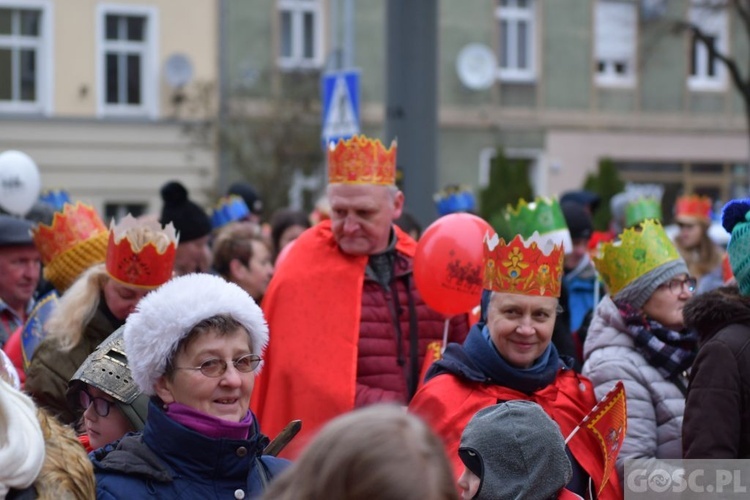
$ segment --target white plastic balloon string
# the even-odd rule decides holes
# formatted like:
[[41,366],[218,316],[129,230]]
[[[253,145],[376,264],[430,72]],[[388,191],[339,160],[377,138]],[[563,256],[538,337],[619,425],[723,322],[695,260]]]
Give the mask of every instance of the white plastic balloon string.
[[443,354],[447,346],[448,340],[448,334],[449,328],[450,318],[446,318],[445,320],[444,327],[442,344],[441,351],[441,355]]

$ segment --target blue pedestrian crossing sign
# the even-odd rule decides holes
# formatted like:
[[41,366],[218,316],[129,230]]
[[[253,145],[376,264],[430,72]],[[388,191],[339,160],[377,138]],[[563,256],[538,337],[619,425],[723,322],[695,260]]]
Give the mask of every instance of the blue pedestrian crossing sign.
[[360,132],[359,123],[360,116],[359,99],[359,79],[360,75],[358,70],[349,70],[324,74],[322,84],[323,103],[322,114],[322,127],[321,138],[325,149],[327,144],[352,137]]

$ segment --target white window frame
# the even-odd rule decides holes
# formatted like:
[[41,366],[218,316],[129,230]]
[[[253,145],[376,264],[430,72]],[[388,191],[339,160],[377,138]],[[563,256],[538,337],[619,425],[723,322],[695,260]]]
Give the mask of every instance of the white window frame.
[[[495,16],[500,36],[498,51],[503,50],[503,44],[501,22],[506,20],[510,34],[506,38],[510,41],[508,50],[509,58],[509,67],[502,68],[502,54],[498,52],[498,63],[497,78],[505,82],[533,82],[536,77],[536,0],[527,0],[527,7],[519,7],[516,0],[507,0],[508,6],[498,5],[495,10]],[[527,28],[526,33],[528,68],[519,68],[517,59],[519,51],[516,44],[518,27],[519,23],[526,23]]]
[[[312,69],[322,67],[324,62],[323,37],[323,12],[321,0],[278,0],[276,12],[278,23],[278,52],[276,57],[279,68],[287,70],[302,69]],[[292,49],[292,56],[285,57],[281,54],[282,38],[283,34],[280,19],[283,11],[291,13]],[[304,51],[304,16],[310,12],[313,16],[313,58],[307,58],[303,57]]]
[[[716,42],[718,50],[725,55],[729,55],[729,18],[727,9],[715,10],[718,8],[712,6],[715,2],[696,0],[692,0],[688,13],[688,20],[700,28],[705,33],[716,37]],[[708,50],[703,43],[694,40],[691,33],[690,44],[695,43],[697,75],[688,74],[687,85],[690,90],[697,91],[721,91],[726,90],[728,81],[727,71],[723,63],[715,60],[716,71],[714,76],[709,76],[707,71],[709,60]],[[689,57],[692,57],[692,45],[689,52]],[[692,61],[688,60],[688,67],[692,66]]]
[[41,12],[38,38],[27,37],[12,35],[0,35],[0,47],[13,47],[32,48],[36,49],[37,76],[35,92],[36,102],[10,101],[0,101],[0,113],[41,113],[45,115],[51,115],[53,111],[54,65],[52,42],[54,38],[53,5],[50,0],[0,0],[0,8],[32,10],[37,10]]
[[[598,86],[607,87],[633,87],[636,82],[636,55],[638,16],[637,4],[619,0],[597,0],[594,9],[594,55],[595,81]],[[626,71],[622,73],[617,73],[614,66],[619,62],[626,63]],[[605,65],[604,71],[599,70],[599,65],[602,61]],[[616,42],[621,45],[615,49],[611,48]]]
[[[101,118],[108,117],[146,117],[156,120],[159,116],[159,26],[159,13],[157,7],[120,4],[98,4],[96,15],[96,48],[97,100],[97,116]],[[141,105],[120,104],[106,103],[106,72],[105,55],[107,51],[113,49],[119,52],[127,51],[132,52],[138,52],[142,58],[141,85]],[[111,41],[106,40],[106,15],[135,16],[146,17],[145,42]]]

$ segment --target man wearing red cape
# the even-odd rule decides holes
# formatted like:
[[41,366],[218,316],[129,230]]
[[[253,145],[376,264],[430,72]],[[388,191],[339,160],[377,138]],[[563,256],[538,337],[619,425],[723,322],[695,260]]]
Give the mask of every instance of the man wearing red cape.
[[[464,468],[458,454],[461,433],[477,411],[502,401],[525,400],[536,402],[559,426],[563,436],[568,436],[598,403],[591,382],[573,372],[571,359],[559,354],[551,340],[559,304],[563,259],[562,245],[557,245],[535,233],[535,237],[525,241],[520,235],[507,243],[496,236],[485,238],[482,310],[481,320],[472,328],[463,344],[449,344],[442,359],[436,362],[427,374],[425,383],[412,400],[409,410],[423,417],[443,440],[457,479]],[[600,491],[599,499],[620,499],[622,494],[617,474],[607,475],[599,444],[592,434],[579,432],[569,441],[566,449],[574,475],[565,488],[585,498]]]
[[[293,419],[302,419],[302,430],[283,453],[292,459],[322,425],[337,416],[358,407],[380,402],[408,403],[416,390],[427,345],[443,338],[444,317],[426,305],[417,290],[412,275],[412,261],[417,243],[393,224],[404,207],[404,194],[395,186],[396,145],[386,150],[380,141],[357,136],[339,143],[328,151],[329,196],[331,219],[314,226],[298,238],[277,270],[261,305],[269,325],[270,341],[264,356],[264,366],[256,382],[251,404],[266,435],[274,436]],[[462,341],[467,331],[466,317],[462,316],[452,320],[448,337],[453,341]]]

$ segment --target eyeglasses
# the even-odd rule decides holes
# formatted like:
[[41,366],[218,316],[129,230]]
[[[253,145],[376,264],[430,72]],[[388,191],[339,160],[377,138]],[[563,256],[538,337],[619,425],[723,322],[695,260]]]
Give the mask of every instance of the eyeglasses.
[[93,397],[86,390],[81,390],[79,394],[79,401],[84,410],[86,410],[93,404],[95,413],[101,417],[107,417],[112,406],[116,404],[114,401],[110,401],[100,397]]
[[[204,376],[214,378],[222,376],[226,372],[228,365],[226,360],[218,358],[214,358],[204,361],[200,366],[194,367],[174,367],[175,370],[181,369],[188,370],[196,370],[201,372]],[[261,357],[255,354],[248,354],[231,361],[236,370],[242,373],[249,373],[255,370],[259,365],[262,359]]]
[[685,289],[691,293],[695,291],[697,284],[696,278],[690,277],[683,279],[674,279],[670,281],[659,286],[659,288],[669,288],[670,292],[675,295],[679,295]]

